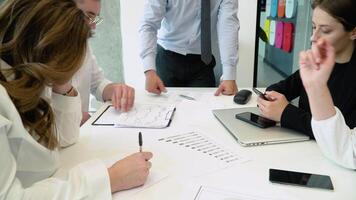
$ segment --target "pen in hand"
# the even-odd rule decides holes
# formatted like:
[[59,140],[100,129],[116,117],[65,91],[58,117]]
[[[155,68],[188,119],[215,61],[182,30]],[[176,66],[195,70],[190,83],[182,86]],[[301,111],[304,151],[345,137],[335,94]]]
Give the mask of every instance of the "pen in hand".
[[142,134],[140,131],[138,136],[139,144],[139,152],[142,152],[142,145],[143,143],[142,138]]

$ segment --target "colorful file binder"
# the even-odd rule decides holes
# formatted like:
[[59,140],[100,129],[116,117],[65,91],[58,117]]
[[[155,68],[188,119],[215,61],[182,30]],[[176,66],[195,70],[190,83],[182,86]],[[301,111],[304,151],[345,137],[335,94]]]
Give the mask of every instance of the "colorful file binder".
[[274,44],[275,46],[275,39],[276,33],[275,35],[276,31],[276,21],[272,20],[271,19],[270,26],[270,32],[269,36],[270,34],[269,40],[269,44],[273,46]]
[[276,25],[276,36],[274,37],[276,37],[275,41],[276,39],[275,44],[276,48],[278,48],[282,49],[283,39],[283,27],[284,23],[280,21],[278,21]]
[[298,0],[286,0],[286,12],[285,14],[286,18],[293,18],[295,15],[297,11],[298,5]]
[[294,24],[292,23],[286,22],[285,24],[284,22],[283,45],[282,49],[286,52],[291,52],[293,48],[294,32]]
[[279,0],[278,3],[278,16],[279,18],[283,18],[285,17],[286,1],[287,0]]
[[266,17],[267,17],[271,16],[271,0],[266,0]]
[[278,0],[271,0],[271,16],[273,17],[277,17],[278,9]]
[[268,39],[269,42],[270,39],[270,24],[271,20],[267,19],[266,18],[264,26],[264,30]]

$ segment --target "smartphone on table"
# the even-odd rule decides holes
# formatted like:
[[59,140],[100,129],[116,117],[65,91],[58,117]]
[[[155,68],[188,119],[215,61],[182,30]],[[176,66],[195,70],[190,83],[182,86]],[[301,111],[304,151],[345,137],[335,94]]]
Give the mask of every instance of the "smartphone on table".
[[269,101],[269,100],[265,95],[265,94],[258,90],[259,89],[253,88],[251,89],[260,97],[265,100]]
[[251,124],[258,127],[262,128],[266,128],[271,127],[276,125],[276,122],[267,118],[263,117],[253,113],[249,112],[244,112],[235,115],[235,118]]
[[269,181],[272,182],[276,183],[294,185],[312,188],[318,188],[322,189],[333,190],[334,188],[330,177],[325,175],[313,174],[308,173],[291,171],[276,169],[269,169]]

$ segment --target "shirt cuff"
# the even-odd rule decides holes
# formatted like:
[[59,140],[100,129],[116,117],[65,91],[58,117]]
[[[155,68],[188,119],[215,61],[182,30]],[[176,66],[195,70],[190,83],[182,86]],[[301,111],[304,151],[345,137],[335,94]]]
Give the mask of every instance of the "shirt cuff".
[[93,160],[80,164],[80,166],[79,166],[83,173],[85,177],[88,190],[90,193],[90,199],[110,199],[112,198],[111,191],[110,180],[107,168],[103,162],[99,160]]
[[325,156],[331,160],[344,167],[355,170],[356,169],[355,148],[354,142],[355,136],[352,128],[352,130],[346,125],[345,120],[340,110],[335,107],[336,111],[335,115],[324,120],[318,120],[312,119],[312,126],[314,133],[316,141]]
[[150,54],[146,56],[143,59],[143,64],[144,72],[148,71],[149,70],[156,70],[156,58],[155,54]]
[[67,96],[60,94],[59,94],[52,92],[52,103],[53,109],[58,110],[59,110],[64,113],[64,112],[68,111],[73,112],[73,111],[78,109],[79,108],[81,113],[81,100],[79,92],[77,96]]
[[281,117],[281,121],[280,122],[282,127],[288,127],[286,128],[295,127],[292,125],[295,125],[293,120],[297,118],[295,118],[295,113],[297,113],[299,109],[299,108],[295,106],[290,103],[285,107],[285,108],[282,113]]
[[236,80],[236,75],[237,71],[236,67],[230,66],[223,66],[223,80]]
[[103,79],[97,88],[96,93],[95,91],[95,96],[97,100],[102,102],[104,101],[103,98],[103,93],[106,86],[112,83],[112,82],[106,79]]

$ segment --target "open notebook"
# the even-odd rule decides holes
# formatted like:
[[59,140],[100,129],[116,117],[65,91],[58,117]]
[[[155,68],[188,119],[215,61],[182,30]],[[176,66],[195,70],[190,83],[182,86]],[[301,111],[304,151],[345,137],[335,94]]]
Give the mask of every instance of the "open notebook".
[[112,105],[108,106],[104,111],[91,125],[99,125],[120,127],[127,128],[163,128],[168,127],[171,121],[173,114],[175,110],[175,104],[142,104],[136,103],[130,111],[126,112],[116,111]]

